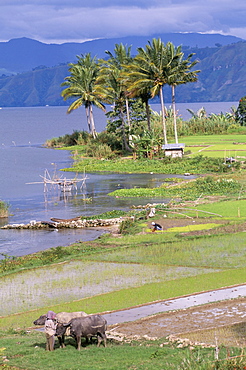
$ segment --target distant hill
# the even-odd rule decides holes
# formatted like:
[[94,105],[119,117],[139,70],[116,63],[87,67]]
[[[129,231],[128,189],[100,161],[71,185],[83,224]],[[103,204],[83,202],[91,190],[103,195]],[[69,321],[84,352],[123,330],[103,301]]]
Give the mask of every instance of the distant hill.
[[[0,77],[0,107],[31,106],[41,106],[48,105],[53,106],[68,105],[70,101],[64,102],[60,95],[62,89],[60,85],[69,74],[67,63],[76,61],[76,56],[89,52],[94,56],[105,57],[105,49],[113,51],[115,44],[121,42],[128,45],[134,45],[135,49],[146,44],[148,39],[152,40],[154,36],[146,39],[139,37],[105,40],[97,40],[80,44],[47,45],[33,40],[23,38],[9,41],[9,43],[0,43],[0,70],[13,71],[13,75]],[[246,94],[246,42],[230,36],[192,34],[165,34],[166,39],[161,35],[159,35],[165,43],[170,40],[176,45],[184,44],[183,50],[186,54],[196,52],[195,58],[201,61],[195,68],[201,70],[198,82],[180,86],[176,90],[177,102],[231,101],[237,101]],[[171,102],[170,88],[166,87],[164,90],[166,103]],[[5,54],[1,48],[7,45],[11,48]],[[207,45],[202,48],[197,45],[202,42]],[[173,36],[178,38],[175,43]],[[143,41],[137,44],[137,40]],[[186,35],[190,37],[185,39]]]
[[120,38],[101,39],[79,43],[49,44],[42,43],[38,41],[26,38],[13,39],[7,42],[0,42],[0,73],[11,74],[26,72],[31,70],[36,67],[41,66],[52,67],[61,64],[76,61],[76,55],[84,54],[90,52],[92,56],[105,57],[105,50],[113,51],[115,44],[123,43],[129,46],[132,45],[132,54],[136,54],[136,49],[145,45],[154,38],[160,37],[164,43],[171,41],[175,46],[182,45],[188,47],[195,47],[199,48],[212,47],[218,45],[222,46],[242,41],[242,39],[232,36],[225,36],[218,34],[181,33],[166,33],[162,34],[149,36],[132,36]]
[[238,101],[241,97],[246,95],[246,42],[240,42],[240,43],[228,45],[215,50],[215,52],[203,58],[200,58],[200,62],[197,66],[200,70],[198,82],[181,86],[177,91],[177,99],[183,101],[187,95],[190,101],[194,102],[205,101]]

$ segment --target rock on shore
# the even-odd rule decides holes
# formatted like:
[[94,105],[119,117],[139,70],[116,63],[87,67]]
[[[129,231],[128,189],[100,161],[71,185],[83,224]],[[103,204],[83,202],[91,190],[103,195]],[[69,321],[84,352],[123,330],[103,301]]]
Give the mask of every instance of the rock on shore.
[[123,217],[119,217],[121,218],[105,219],[78,219],[70,221],[66,220],[57,222],[51,221],[39,221],[33,220],[29,222],[31,223],[25,224],[22,223],[18,224],[8,224],[0,228],[3,229],[36,229],[34,230],[41,229],[48,229],[53,228],[57,229],[68,228],[77,228],[100,227],[104,227],[116,225],[120,224],[124,219]]

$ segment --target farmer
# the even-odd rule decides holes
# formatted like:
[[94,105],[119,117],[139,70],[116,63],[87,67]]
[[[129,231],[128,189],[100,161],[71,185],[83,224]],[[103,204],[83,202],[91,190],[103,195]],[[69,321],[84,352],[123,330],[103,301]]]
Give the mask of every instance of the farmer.
[[48,351],[52,351],[54,350],[55,338],[56,328],[57,326],[56,313],[52,311],[48,311],[46,318],[45,325],[45,329],[44,329],[46,337],[46,350]]
[[152,232],[155,232],[157,230],[162,230],[162,226],[161,225],[154,222],[152,222],[152,226],[153,226]]

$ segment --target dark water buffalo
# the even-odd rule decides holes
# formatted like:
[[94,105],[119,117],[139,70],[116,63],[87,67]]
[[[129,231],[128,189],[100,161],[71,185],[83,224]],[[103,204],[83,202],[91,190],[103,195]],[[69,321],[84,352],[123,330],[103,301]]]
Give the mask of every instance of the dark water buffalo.
[[56,331],[57,338],[64,336],[67,328],[70,328],[70,336],[76,339],[77,345],[77,349],[80,350],[81,346],[81,337],[87,338],[87,340],[93,336],[97,336],[98,342],[97,346],[100,346],[101,341],[104,340],[104,345],[106,348],[106,336],[105,332],[107,329],[107,321],[100,315],[88,315],[88,316],[72,319],[69,323],[65,324],[58,323]]
[[[77,312],[63,312],[57,313],[56,318],[57,316],[57,321],[61,323],[67,323],[74,318],[86,316],[87,315],[85,312],[81,311]],[[45,325],[46,315],[45,313],[44,315],[42,315],[32,323],[35,325]]]

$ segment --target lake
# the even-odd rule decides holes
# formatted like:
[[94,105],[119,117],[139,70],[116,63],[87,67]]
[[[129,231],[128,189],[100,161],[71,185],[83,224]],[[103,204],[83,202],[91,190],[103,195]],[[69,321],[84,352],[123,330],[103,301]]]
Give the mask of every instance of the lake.
[[[64,194],[54,189],[45,194],[42,177],[46,169],[52,177],[53,173],[71,165],[72,161],[68,151],[48,149],[41,147],[47,139],[70,134],[76,130],[87,130],[84,108],[80,108],[70,114],[66,114],[66,107],[37,107],[33,108],[6,108],[0,109],[0,171],[1,175],[0,188],[0,199],[9,203],[11,216],[7,219],[1,219],[0,226],[9,223],[27,223],[31,220],[44,221],[49,221],[51,217],[62,218],[70,218],[82,215],[88,216],[116,209],[128,210],[131,205],[145,204],[150,201],[168,202],[166,199],[122,199],[110,197],[106,194],[119,188],[140,187],[156,187],[162,183],[168,175],[144,174],[87,174],[86,189],[64,195]],[[43,230],[38,231],[20,230],[0,230],[0,255],[5,254],[13,256],[20,256],[60,245],[67,245],[79,240],[85,241],[93,240],[102,234],[102,230],[83,230],[61,230],[57,231]],[[187,108],[196,111],[203,106],[208,113],[217,113],[230,111],[231,106],[237,106],[237,102],[224,102],[222,103],[187,103],[177,104],[177,108],[184,119],[188,119],[192,116],[187,112]],[[97,131],[102,131],[106,125],[106,118],[102,111],[95,109],[95,120]],[[76,177],[76,173],[62,173],[58,175],[68,178]],[[160,112],[160,105],[152,105],[152,109]],[[92,199],[89,203],[85,201],[85,197]]]

